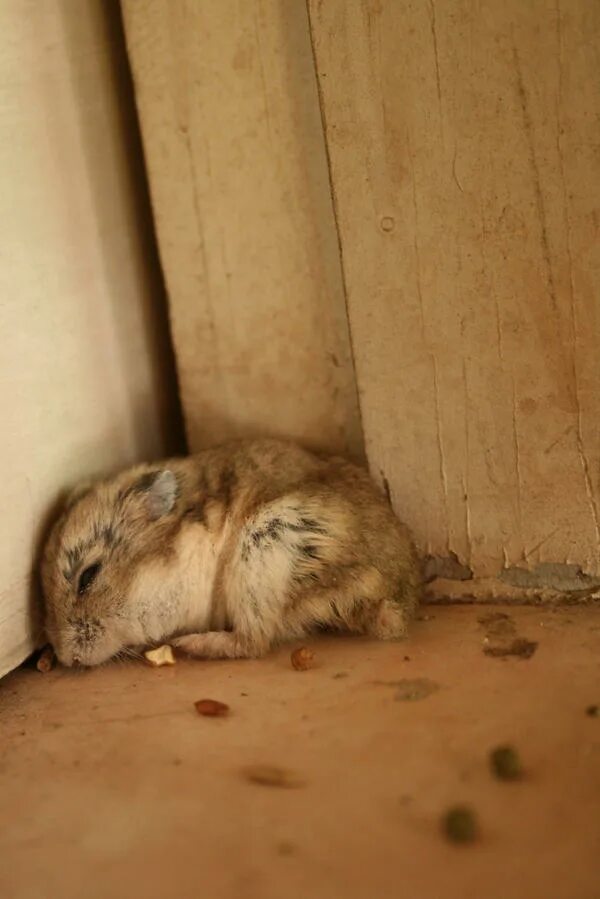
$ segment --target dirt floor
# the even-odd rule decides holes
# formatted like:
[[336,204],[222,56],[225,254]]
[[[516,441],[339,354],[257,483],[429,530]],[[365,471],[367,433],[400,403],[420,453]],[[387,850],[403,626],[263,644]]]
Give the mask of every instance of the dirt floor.
[[[598,899],[600,895],[600,712],[591,708],[600,705],[600,610],[587,608],[552,610],[436,606],[426,610],[407,641],[388,645],[341,636],[311,640],[318,667],[301,673],[291,668],[289,647],[259,662],[180,662],[173,668],[152,669],[141,662],[116,663],[91,671],[21,669],[0,682],[0,894],[6,899],[161,897],[225,899],[364,899]],[[471,844],[451,844],[439,824],[447,808],[466,803],[477,816],[479,834]],[[525,771],[517,781],[503,783],[490,773],[489,750],[509,742],[519,751]],[[284,767],[287,786],[263,785],[248,780],[249,764]],[[202,698],[222,700],[232,709],[227,718],[202,718],[193,703]]]

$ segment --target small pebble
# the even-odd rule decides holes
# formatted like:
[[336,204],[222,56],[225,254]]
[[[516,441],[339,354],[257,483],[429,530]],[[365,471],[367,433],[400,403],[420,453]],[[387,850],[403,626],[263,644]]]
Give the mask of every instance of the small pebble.
[[291,663],[294,669],[300,671],[308,670],[314,666],[314,653],[306,647],[301,647],[291,652]]
[[518,753],[516,749],[509,745],[496,747],[490,754],[490,764],[495,777],[501,780],[514,780],[518,779],[522,776],[523,772],[521,761]]
[[455,843],[468,843],[474,841],[478,834],[477,820],[473,811],[467,806],[456,806],[449,809],[445,814],[442,821],[443,830],[448,840]]
[[586,715],[590,717],[600,717],[600,708],[597,704],[593,704],[586,708]]
[[228,715],[230,710],[227,704],[211,699],[204,699],[194,702],[196,710],[200,715],[210,717],[223,717]]

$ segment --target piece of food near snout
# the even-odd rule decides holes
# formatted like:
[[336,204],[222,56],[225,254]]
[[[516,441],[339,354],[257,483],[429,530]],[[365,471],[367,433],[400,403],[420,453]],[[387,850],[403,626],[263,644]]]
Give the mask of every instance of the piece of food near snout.
[[166,644],[154,649],[144,652],[144,657],[150,665],[154,667],[171,666],[176,664],[176,660],[171,646]]

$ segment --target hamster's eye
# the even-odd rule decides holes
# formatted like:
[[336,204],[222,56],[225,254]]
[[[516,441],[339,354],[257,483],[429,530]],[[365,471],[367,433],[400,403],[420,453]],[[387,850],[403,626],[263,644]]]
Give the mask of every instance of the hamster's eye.
[[96,577],[101,567],[101,563],[94,563],[83,570],[79,578],[77,589],[77,594],[80,596],[84,594]]

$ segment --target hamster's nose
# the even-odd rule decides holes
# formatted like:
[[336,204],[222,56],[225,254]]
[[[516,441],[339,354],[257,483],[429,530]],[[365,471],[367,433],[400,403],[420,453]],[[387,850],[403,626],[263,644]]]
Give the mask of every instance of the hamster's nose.
[[72,664],[76,667],[81,665],[81,658],[78,656],[73,656]]

